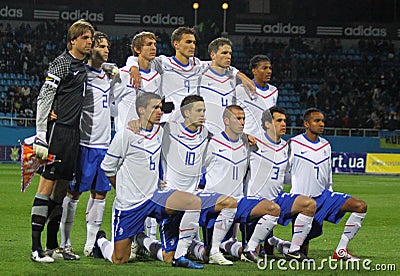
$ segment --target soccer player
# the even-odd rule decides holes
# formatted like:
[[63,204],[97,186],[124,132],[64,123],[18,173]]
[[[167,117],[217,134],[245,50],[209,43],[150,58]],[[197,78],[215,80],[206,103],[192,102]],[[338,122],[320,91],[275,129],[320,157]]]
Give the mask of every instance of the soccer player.
[[[70,26],[67,36],[67,50],[55,59],[49,66],[44,84],[40,91],[37,102],[36,137],[33,147],[37,157],[46,160],[49,152],[62,161],[45,166],[41,175],[37,192],[33,203],[31,215],[32,235],[32,250],[31,259],[36,262],[45,263],[54,262],[54,258],[73,260],[77,259],[75,255],[58,247],[57,234],[62,213],[62,201],[66,194],[69,181],[72,180],[79,149],[79,128],[81,113],[86,87],[87,74],[84,61],[85,55],[90,54],[94,29],[91,24],[83,20],[78,20]],[[41,234],[47,220],[47,240],[46,247],[51,250],[51,256],[44,254],[41,243]],[[48,116],[52,107],[57,115],[57,120],[48,121]]]
[[124,128],[130,120],[139,118],[135,111],[135,103],[138,92],[151,92],[161,95],[160,87],[161,85],[161,78],[159,73],[151,67],[151,63],[156,56],[156,42],[157,38],[154,33],[145,31],[135,35],[132,40],[131,49],[134,57],[136,57],[139,68],[140,76],[140,88],[135,89],[131,84],[129,71],[131,66],[125,66],[119,69],[119,76],[117,76],[113,82],[112,89],[115,100],[115,104],[112,106],[114,115],[115,129],[117,131]]
[[172,265],[176,267],[183,267],[202,270],[203,266],[186,259],[185,255],[190,244],[197,231],[201,205],[200,199],[192,194],[174,190],[158,190],[159,180],[159,165],[161,151],[163,128],[159,125],[162,113],[161,97],[155,93],[144,92],[136,99],[136,110],[138,114],[141,128],[137,134],[127,128],[117,132],[101,165],[116,191],[116,197],[114,203],[113,230],[114,242],[107,241],[104,231],[98,231],[94,252],[97,256],[99,249],[104,258],[116,264],[120,264],[128,262],[130,255],[132,238],[143,231],[146,217],[151,216],[159,220],[179,214],[182,214],[178,211],[185,211],[181,217],[179,228],[179,240]]
[[[167,186],[171,188],[196,194],[202,200],[202,209],[200,219],[200,226],[206,227],[209,223],[214,225],[208,227],[214,230],[210,245],[206,243],[209,250],[209,263],[221,265],[232,265],[233,263],[225,258],[220,251],[219,247],[223,239],[231,226],[237,207],[237,203],[235,199],[222,193],[196,191],[202,173],[201,169],[203,165],[203,157],[209,138],[208,132],[203,126],[205,115],[205,106],[203,98],[197,95],[191,95],[184,98],[181,104],[180,114],[173,114],[173,117],[184,118],[183,122],[178,120],[167,122],[164,127],[164,136],[162,150],[164,162],[163,161],[164,177]],[[165,255],[164,261],[168,261],[175,249],[178,230],[173,219],[165,219],[161,225],[161,239],[164,247]],[[205,260],[208,256],[196,255],[200,259]]]
[[[161,87],[162,95],[167,103],[173,103],[175,108],[179,107],[184,97],[198,93],[197,92],[197,88],[199,84],[199,78],[204,71],[208,68],[210,62],[203,62],[194,56],[196,44],[195,32],[193,28],[185,27],[179,27],[174,30],[171,36],[171,43],[175,51],[175,55],[171,57],[167,57],[163,55],[155,58],[153,67],[162,75],[162,83]],[[233,69],[233,75],[238,77],[243,83],[244,87],[250,91],[255,92],[255,86],[247,76],[236,69]],[[135,59],[131,57],[127,61],[127,65],[137,67],[137,63]],[[131,76],[133,80],[137,79],[135,70],[131,70]],[[171,115],[165,114],[162,121],[168,121]]]
[[276,105],[278,97],[278,89],[269,83],[272,75],[272,66],[269,57],[264,55],[256,55],[250,59],[249,66],[253,75],[253,81],[256,87],[256,91],[254,95],[247,93],[245,88],[239,84],[236,88],[236,99],[237,103],[244,108],[247,120],[245,126],[244,133],[253,136],[259,136],[264,132],[259,123],[261,119],[263,111],[268,109],[271,107]]
[[[159,73],[151,67],[151,63],[156,56],[157,46],[157,38],[154,33],[144,31],[135,35],[132,40],[131,49],[134,57],[137,57],[137,63],[138,63],[141,80],[140,87],[135,89],[130,82],[129,67],[125,66],[120,69],[120,77],[116,78],[113,84],[112,89],[115,100],[115,103],[113,104],[115,129],[117,131],[124,128],[130,120],[139,118],[135,110],[136,97],[140,93],[145,92],[149,92],[161,95],[160,86],[161,88],[161,78]],[[149,237],[156,239],[157,227],[157,223],[154,218],[148,218],[146,221],[146,232]]]
[[80,146],[78,162],[75,177],[75,181],[70,182],[70,188],[63,202],[63,212],[61,220],[61,242],[60,247],[66,249],[71,248],[71,232],[78,202],[82,192],[88,191],[92,192],[87,204],[86,212],[87,234],[84,250],[84,256],[92,256],[92,249],[94,245],[96,235],[100,228],[102,223],[105,206],[105,199],[107,192],[111,190],[111,185],[100,166],[109,146],[111,139],[110,95],[110,90],[111,80],[107,74],[102,68],[102,64],[108,60],[110,43],[107,35],[101,32],[95,31],[93,38],[93,48],[86,66],[88,76],[87,85],[87,89],[84,100],[80,125]]
[[322,234],[322,225],[324,220],[334,223],[338,223],[347,211],[352,213],[346,223],[345,228],[340,241],[334,253],[333,258],[342,260],[359,261],[359,259],[350,254],[347,248],[349,241],[352,240],[359,230],[365,217],[367,209],[367,204],[363,201],[349,195],[333,191],[332,182],[331,151],[330,143],[325,139],[320,136],[324,133],[325,119],[323,114],[318,108],[309,108],[304,113],[304,121],[305,133],[296,136],[290,139],[290,152],[289,161],[292,187],[291,193],[304,195],[315,199],[317,206],[313,227],[307,239],[308,240]]
[[204,99],[206,107],[207,113],[205,125],[210,132],[214,134],[217,134],[224,130],[224,124],[222,119],[222,115],[225,107],[233,104],[235,88],[238,81],[233,75],[233,69],[229,66],[231,65],[232,47],[232,42],[227,38],[221,37],[215,39],[208,44],[208,49],[211,59],[211,63],[207,70],[201,75],[199,83],[198,92]]
[[225,250],[234,256],[239,257],[243,260],[256,263],[262,261],[256,252],[259,243],[264,240],[276,225],[280,211],[279,206],[275,203],[260,197],[250,197],[244,196],[244,186],[243,181],[248,167],[249,157],[249,152],[247,138],[243,133],[245,122],[245,112],[239,105],[231,105],[226,107],[223,115],[223,119],[225,126],[225,130],[211,138],[208,147],[206,155],[206,181],[205,192],[216,192],[224,194],[228,194],[238,200],[238,206],[234,221],[242,223],[249,223],[255,221],[257,224],[249,240],[247,245],[243,244],[244,251],[240,247],[231,248],[225,247]]
[[[296,194],[287,193],[283,191],[285,180],[285,173],[287,173],[288,157],[288,143],[281,137],[286,134],[286,114],[284,110],[275,106],[263,112],[261,121],[262,127],[265,132],[260,137],[254,137],[257,142],[257,149],[251,152],[250,163],[250,169],[247,178],[248,185],[247,196],[255,196],[264,198],[272,201],[278,204],[281,210],[280,215],[278,220],[278,224],[285,226],[297,215],[294,225],[294,232],[289,250],[284,253],[287,258],[301,261],[307,258],[300,250],[300,246],[302,245],[310,230],[315,212],[316,204],[314,200],[308,197]],[[282,241],[274,237],[270,239],[279,249],[278,242],[282,243]],[[282,246],[279,250],[283,251]]]

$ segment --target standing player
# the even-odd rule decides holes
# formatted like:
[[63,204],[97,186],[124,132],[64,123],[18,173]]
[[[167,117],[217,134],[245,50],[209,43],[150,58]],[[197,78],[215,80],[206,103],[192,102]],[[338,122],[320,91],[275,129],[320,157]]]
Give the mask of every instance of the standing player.
[[[229,229],[236,211],[237,203],[235,199],[222,193],[209,192],[196,192],[202,174],[201,170],[203,163],[203,157],[209,138],[208,132],[203,126],[205,114],[205,106],[203,98],[197,95],[192,95],[184,98],[181,104],[180,110],[181,114],[172,114],[178,117],[183,116],[184,122],[176,121],[167,122],[164,127],[165,132],[162,149],[164,161],[163,165],[164,173],[164,179],[167,186],[179,190],[194,193],[202,199],[202,210],[200,220],[200,225],[205,228],[209,222],[209,218],[216,219],[214,226],[212,227],[214,231],[210,246],[209,259],[209,263],[224,265],[232,265],[231,261],[225,259],[219,248],[221,242]],[[165,256],[164,260],[167,262],[175,249],[177,234],[176,222],[168,219],[163,221],[161,228],[161,235]],[[204,259],[202,255],[197,257]]]
[[113,229],[114,243],[106,240],[104,231],[98,231],[95,250],[100,249],[104,258],[114,263],[119,264],[128,262],[130,255],[132,238],[144,230],[144,222],[147,216],[151,216],[160,220],[177,214],[181,211],[185,211],[181,218],[179,228],[179,239],[174,257],[173,266],[197,269],[202,269],[203,266],[186,259],[185,255],[190,244],[197,231],[201,205],[199,198],[189,193],[174,190],[162,191],[158,190],[159,181],[158,172],[161,151],[163,128],[159,125],[162,113],[161,96],[146,92],[138,96],[136,103],[136,107],[141,128],[139,133],[137,134],[128,129],[123,129],[116,134],[104,159],[101,166],[116,190],[116,197],[114,203],[115,208],[113,222]]
[[[251,152],[250,163],[250,169],[247,177],[248,185],[247,196],[258,196],[273,201],[279,205],[281,209],[278,224],[286,226],[296,214],[297,217],[294,223],[295,227],[294,232],[289,250],[284,254],[288,258],[301,261],[307,258],[300,250],[300,248],[308,234],[311,228],[316,206],[315,201],[308,197],[300,195],[287,193],[283,191],[285,180],[285,172],[287,172],[288,158],[288,143],[281,138],[286,132],[286,115],[283,109],[274,106],[263,112],[261,121],[264,134],[258,137],[254,137],[257,142],[257,150]],[[272,238],[275,244],[281,240]]]
[[202,74],[199,83],[198,94],[203,96],[206,107],[207,113],[205,125],[210,132],[214,134],[217,134],[224,130],[224,124],[222,119],[222,115],[225,107],[233,104],[233,98],[237,81],[234,77],[232,68],[230,68],[232,52],[232,42],[227,38],[222,37],[213,40],[208,44],[208,49],[211,59],[211,64],[207,70]]
[[63,213],[61,221],[61,248],[71,248],[71,243],[70,236],[78,202],[82,192],[88,191],[92,192],[87,204],[86,212],[87,234],[84,250],[85,256],[91,256],[96,234],[99,230],[102,224],[105,205],[105,199],[107,192],[111,190],[111,185],[100,166],[110,143],[111,138],[110,97],[110,85],[111,81],[106,72],[102,70],[102,64],[108,60],[109,48],[110,46],[108,36],[101,32],[95,32],[93,39],[93,48],[86,67],[88,76],[87,84],[88,88],[84,100],[80,125],[80,145],[79,156],[75,178],[70,185],[70,189],[64,199],[63,206]]
[[[67,36],[67,50],[55,59],[49,66],[45,82],[40,91],[37,102],[36,136],[33,148],[37,156],[46,161],[49,152],[56,155],[61,162],[45,166],[40,178],[37,193],[34,200],[31,213],[32,235],[32,250],[31,259],[36,262],[47,263],[54,262],[54,258],[73,260],[77,259],[74,254],[58,247],[57,234],[62,213],[62,201],[67,191],[68,183],[72,180],[79,149],[79,126],[83,101],[85,93],[87,75],[84,60],[85,56],[90,53],[94,29],[91,24],[83,20],[78,20],[70,26]],[[41,243],[41,234],[48,219],[46,248],[52,250],[52,257],[44,254]],[[52,107],[58,119],[48,122],[48,116]]]
[[[276,225],[280,211],[279,206],[275,203],[260,197],[252,197],[244,196],[244,186],[243,181],[247,170],[249,159],[249,153],[247,139],[243,132],[245,121],[245,114],[243,109],[237,105],[232,105],[225,108],[223,115],[223,119],[225,126],[225,130],[211,139],[207,150],[206,159],[206,181],[205,192],[215,192],[228,194],[238,200],[238,205],[235,217],[235,222],[245,223],[256,222],[256,226],[251,236],[247,245],[243,244],[244,249],[241,255],[242,260],[256,263],[262,261],[258,256],[256,252],[257,247],[268,235]],[[240,248],[236,247],[235,249],[229,248],[224,248],[232,255],[238,257]]]
[[[161,90],[166,102],[173,103],[175,108],[179,107],[184,97],[198,93],[197,92],[197,88],[199,84],[199,78],[204,71],[208,68],[210,62],[203,62],[194,56],[196,44],[195,32],[193,28],[185,27],[179,27],[172,32],[171,39],[171,43],[175,51],[175,55],[171,57],[161,56],[157,57],[154,61],[154,67],[162,76],[162,81]],[[233,67],[233,76],[239,78],[242,82],[245,88],[254,92],[255,86],[248,77]],[[137,67],[137,61],[133,58],[128,58],[127,63],[129,67],[133,66]],[[136,70],[131,70],[132,79],[138,79],[135,75]],[[168,121],[169,116],[164,115],[163,121]]]
[[139,118],[135,111],[135,103],[138,92],[151,92],[161,95],[160,87],[161,85],[161,81],[160,74],[155,70],[151,68],[152,61],[156,56],[156,41],[157,39],[154,33],[148,32],[142,32],[133,36],[131,48],[134,57],[136,57],[139,68],[140,76],[140,88],[136,89],[131,85],[129,71],[131,66],[125,66],[119,70],[120,72],[118,77],[114,80],[112,88],[113,94],[115,98],[115,103],[113,107],[115,124],[115,130],[118,131],[124,128],[130,120]]
[[[131,85],[129,71],[131,67],[125,66],[120,69],[119,78],[116,78],[113,84],[113,94],[115,98],[115,102],[112,108],[115,110],[114,114],[115,130],[118,131],[124,128],[130,120],[138,118],[136,111],[135,104],[137,95],[142,92],[149,92],[161,95],[160,87],[161,85],[161,78],[159,73],[150,66],[156,56],[157,46],[156,48],[157,38],[154,33],[144,31],[135,35],[132,40],[131,47],[133,57],[137,57],[137,61],[141,78],[140,87],[136,89]],[[154,218],[148,218],[146,221],[146,231],[148,236],[156,240],[157,224]]]
[[238,104],[244,108],[247,120],[245,126],[244,133],[253,136],[260,136],[263,132],[263,131],[259,124],[260,123],[263,111],[268,109],[271,107],[276,105],[278,97],[278,89],[269,83],[272,75],[272,66],[269,57],[264,55],[255,55],[250,61],[249,66],[253,75],[253,81],[256,87],[256,91],[255,95],[248,94],[242,85],[237,86],[236,91],[237,104]]
[[325,122],[324,116],[320,110],[316,108],[309,108],[304,113],[304,119],[305,133],[298,135],[290,139],[290,153],[289,160],[292,186],[291,193],[304,195],[314,198],[317,204],[317,210],[314,218],[315,222],[307,240],[322,235],[322,225],[324,220],[334,223],[338,223],[347,211],[352,213],[346,223],[345,228],[340,241],[334,253],[333,258],[338,259],[354,261],[360,260],[349,253],[347,246],[350,240],[354,238],[361,226],[367,211],[367,204],[364,202],[349,195],[333,191],[332,184],[331,149],[330,143],[320,136],[324,131]]

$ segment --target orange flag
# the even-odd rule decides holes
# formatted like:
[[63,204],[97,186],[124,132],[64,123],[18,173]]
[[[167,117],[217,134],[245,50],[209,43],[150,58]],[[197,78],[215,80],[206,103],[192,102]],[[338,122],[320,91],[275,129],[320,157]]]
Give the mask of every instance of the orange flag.
[[33,144],[35,136],[33,136],[25,139],[23,144],[21,144],[21,177],[22,175],[21,184],[21,192],[25,192],[28,187],[33,179],[34,175],[39,169],[42,166],[56,162],[55,155],[49,154],[48,159],[44,161],[37,157],[33,150]]

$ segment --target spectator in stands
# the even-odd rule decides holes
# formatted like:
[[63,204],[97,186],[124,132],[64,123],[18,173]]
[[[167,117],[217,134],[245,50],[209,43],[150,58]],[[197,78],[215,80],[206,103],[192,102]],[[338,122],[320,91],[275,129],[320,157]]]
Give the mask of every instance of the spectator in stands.
[[30,95],[31,91],[32,90],[28,87],[29,86],[25,84],[21,89],[21,95],[27,97]]

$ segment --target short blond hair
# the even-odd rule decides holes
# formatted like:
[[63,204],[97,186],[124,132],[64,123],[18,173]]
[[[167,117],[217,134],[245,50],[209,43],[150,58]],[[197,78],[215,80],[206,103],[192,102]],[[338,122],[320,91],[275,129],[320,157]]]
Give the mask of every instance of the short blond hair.
[[67,49],[70,50],[72,49],[72,45],[71,41],[77,38],[86,32],[89,31],[92,33],[92,37],[94,34],[94,27],[88,22],[85,20],[81,19],[75,22],[69,27],[67,35]]
[[135,52],[134,48],[141,50],[143,45],[146,38],[149,38],[154,40],[157,41],[157,38],[155,34],[151,32],[144,31],[135,35],[132,40],[131,48],[134,56],[138,56],[138,54],[139,53]]

